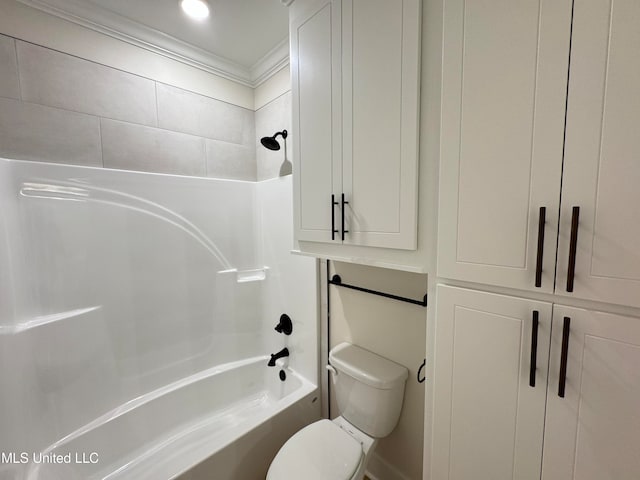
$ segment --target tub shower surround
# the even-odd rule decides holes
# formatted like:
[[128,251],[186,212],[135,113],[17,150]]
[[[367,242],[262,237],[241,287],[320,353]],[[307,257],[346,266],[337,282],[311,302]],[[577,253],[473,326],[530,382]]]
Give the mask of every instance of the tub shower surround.
[[[316,261],[291,254],[291,176],[258,183],[167,175],[0,159],[0,384],[2,388],[0,415],[0,452],[57,454],[97,453],[98,462],[75,464],[0,464],[0,478],[10,480],[171,478],[184,473],[188,479],[211,478],[212,470],[226,463],[224,479],[263,477],[276,450],[297,429],[320,417],[317,380]],[[280,381],[277,369],[267,367],[268,355],[285,347],[292,351],[285,383]],[[294,333],[288,337],[273,331],[283,311],[294,320]],[[229,456],[250,456],[251,473],[245,462],[228,462]],[[281,440],[280,444],[265,433],[265,428]]]
[[257,181],[255,118],[253,111],[139,76],[6,36],[0,34],[0,157],[150,172]]

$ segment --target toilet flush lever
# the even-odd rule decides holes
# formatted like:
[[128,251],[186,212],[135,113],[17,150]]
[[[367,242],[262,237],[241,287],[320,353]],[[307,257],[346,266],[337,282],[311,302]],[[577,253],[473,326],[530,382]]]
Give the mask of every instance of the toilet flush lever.
[[334,375],[338,375],[338,373],[337,371],[332,365],[328,364],[326,365],[326,369]]

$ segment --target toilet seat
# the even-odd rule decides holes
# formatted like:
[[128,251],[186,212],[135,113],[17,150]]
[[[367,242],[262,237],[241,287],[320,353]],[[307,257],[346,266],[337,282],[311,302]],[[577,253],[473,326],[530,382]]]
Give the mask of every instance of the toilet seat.
[[267,480],[348,480],[352,479],[363,459],[364,455],[362,445],[355,439],[330,420],[320,420],[304,428],[291,437],[280,450],[272,462],[267,475]]

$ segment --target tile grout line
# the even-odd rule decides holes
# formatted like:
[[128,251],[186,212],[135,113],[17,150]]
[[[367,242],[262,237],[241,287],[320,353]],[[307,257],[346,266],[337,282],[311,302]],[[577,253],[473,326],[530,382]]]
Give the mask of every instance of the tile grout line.
[[191,137],[207,139],[213,141],[239,146],[248,146],[241,143],[234,142],[208,137],[192,133],[164,128],[157,126],[126,120],[119,119],[103,115],[75,110],[58,106],[54,106],[42,103],[13,98],[14,97],[4,97],[0,95],[0,97],[20,102],[27,105],[31,105],[59,111],[67,112],[80,115],[84,115],[105,120],[122,123],[139,127],[155,129],[162,131]]
[[107,168],[105,167],[104,156],[104,146],[103,141],[102,124],[102,120],[104,120],[100,117],[98,117],[99,125],[98,131],[99,135],[100,143],[100,153],[102,168]]
[[247,146],[241,143],[232,142],[208,137],[204,137],[200,135],[158,127],[151,125],[134,122],[127,120],[123,120],[101,115],[74,110],[57,106],[53,106],[49,105],[0,95],[0,98],[4,98],[18,102],[26,105],[30,105],[62,112],[66,112],[79,115],[82,115],[109,121],[122,123],[138,127],[154,129],[165,132],[173,133],[190,137],[197,138],[239,146]]
[[22,81],[20,71],[20,64],[18,54],[17,46],[17,42],[15,38],[11,37],[9,37],[13,39],[14,52],[16,64],[16,74],[18,78],[18,82],[19,100],[23,102]]
[[208,150],[207,143],[205,138],[201,138],[204,143],[204,162],[205,172],[205,176],[209,178],[208,155]]
[[[205,173],[205,178],[228,178],[226,177],[211,177],[210,174],[213,173],[209,167],[207,158],[209,150],[207,143],[207,138],[175,131],[142,125],[124,121],[111,119],[107,117],[103,117],[82,112],[72,111],[56,107],[52,107],[48,106],[7,97],[7,100],[18,103],[20,105],[29,105],[46,109],[53,112],[68,113],[94,118],[98,121],[97,130],[99,141],[99,152],[100,158],[98,164],[93,166],[104,168],[112,168],[106,165],[105,160],[104,128],[105,122],[111,121],[128,126],[147,128],[157,132],[165,132],[169,134],[174,133],[192,139],[198,139],[201,143],[203,156],[201,161],[204,161],[203,169]],[[243,148],[250,148],[245,145],[210,139],[214,142],[218,142]],[[164,172],[153,170],[140,170],[135,168],[123,167],[118,167],[125,170],[138,171],[146,171],[154,173],[162,173]],[[252,175],[251,180],[243,179],[236,180],[255,181],[259,181],[256,175]],[[200,176],[191,174],[182,174],[189,176]]]
[[292,92],[292,91],[291,87],[289,89],[279,95],[263,105],[254,111],[254,113],[256,113],[264,108],[268,107],[269,106],[274,102],[280,99],[287,94]]
[[[24,104],[28,105],[32,105],[54,110],[72,113],[74,114],[90,116],[91,117],[102,118],[106,120],[121,122],[143,127],[152,128],[158,128],[151,125],[128,120],[122,120],[98,114],[94,113],[90,113],[72,109],[59,106],[55,106],[43,103],[21,99],[12,99],[19,101]],[[184,133],[182,132],[175,132],[178,133]]]
[[159,109],[158,90],[157,86],[158,82],[154,81],[155,104],[155,117],[156,123],[155,127],[160,128],[159,119]]
[[[256,112],[255,108],[251,108],[218,98],[203,94],[196,91],[185,88],[167,83],[159,80],[154,80],[155,82],[170,88],[178,90],[210,100],[218,102],[234,107],[253,112]],[[108,68],[113,68],[112,66]]]

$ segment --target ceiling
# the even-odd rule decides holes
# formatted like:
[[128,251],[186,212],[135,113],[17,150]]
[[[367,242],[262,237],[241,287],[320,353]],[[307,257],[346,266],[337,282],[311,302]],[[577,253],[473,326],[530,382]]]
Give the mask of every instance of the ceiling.
[[183,13],[177,0],[85,0],[89,3],[135,21],[219,56],[224,57],[248,68],[252,67],[273,48],[288,37],[288,9],[278,0],[209,0],[211,16],[203,21],[195,21],[189,18]]
[[99,31],[142,46],[187,62],[243,83],[255,86],[270,69],[281,67],[284,60],[288,61],[288,10],[286,6],[291,1],[281,0],[208,0],[211,12],[210,18],[200,21],[192,20],[183,13],[177,0],[19,0],[32,6]]

